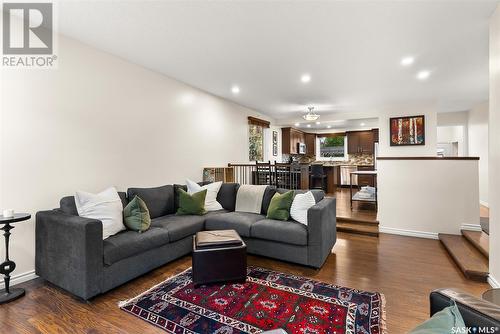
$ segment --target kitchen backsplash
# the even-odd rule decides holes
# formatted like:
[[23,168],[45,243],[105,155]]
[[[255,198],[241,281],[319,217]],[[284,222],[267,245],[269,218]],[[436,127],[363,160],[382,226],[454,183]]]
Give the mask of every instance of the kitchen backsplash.
[[372,154],[361,153],[359,154],[353,154],[349,155],[349,159],[348,159],[350,164],[358,164],[373,165],[374,163],[374,155]]
[[[352,154],[348,155],[348,159],[345,163],[350,165],[354,165],[358,164],[363,165],[374,165],[374,155],[372,154],[358,153],[360,154]],[[294,162],[307,163],[311,163],[317,160],[316,159],[315,156],[299,155],[292,155],[282,154],[282,162],[286,163],[290,162],[290,158],[292,158]],[[323,160],[320,162],[328,162]]]

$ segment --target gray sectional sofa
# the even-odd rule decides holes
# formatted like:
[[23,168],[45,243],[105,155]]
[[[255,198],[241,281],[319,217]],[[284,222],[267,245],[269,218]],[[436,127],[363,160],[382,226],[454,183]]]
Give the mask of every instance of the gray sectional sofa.
[[234,183],[224,183],[219,192],[217,199],[224,209],[201,216],[176,216],[177,204],[175,185],[170,185],[154,188],[131,188],[125,193],[119,193],[124,206],[136,195],[142,198],[148,206],[152,220],[151,228],[141,234],[127,229],[102,241],[102,223],[98,220],[79,217],[73,196],[61,198],[59,209],[37,212],[36,217],[36,274],[50,282],[86,300],[105,292],[149,271],[192,252],[192,237],[197,231],[206,230],[233,229],[237,231],[247,244],[247,252],[318,268],[322,266],[336,241],[336,198],[325,198],[323,191],[313,191],[317,204],[308,210],[308,227],[292,220],[286,221],[267,220],[265,216],[271,199],[276,191],[283,192],[283,190],[267,187],[263,200],[261,214],[235,212],[236,195],[239,185]]

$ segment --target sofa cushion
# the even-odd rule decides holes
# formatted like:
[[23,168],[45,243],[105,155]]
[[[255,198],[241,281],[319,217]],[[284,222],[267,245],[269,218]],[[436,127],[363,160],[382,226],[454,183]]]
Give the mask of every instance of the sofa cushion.
[[283,221],[270,219],[266,219],[255,222],[252,226],[251,231],[251,237],[256,238],[275,241],[297,245],[307,245],[308,235],[307,228],[306,226],[295,221]]
[[[65,196],[67,197],[63,197],[60,201],[60,210],[65,213],[70,215],[74,215],[78,216],[78,212],[77,210],[75,201],[74,196]],[[127,196],[125,192],[118,192],[118,194],[122,202],[124,208],[128,203],[128,201]]]
[[[315,199],[316,203],[320,202],[325,196],[325,194],[323,190],[317,189],[305,190],[297,189],[295,190],[294,191],[294,196],[297,194],[303,194],[309,191],[311,191]],[[279,188],[276,191],[281,194],[285,193],[285,192],[289,191],[289,189]]]
[[111,265],[123,259],[139,254],[157,247],[159,247],[169,243],[169,234],[168,230],[160,228],[152,227],[142,233],[138,233],[134,231],[124,231],[103,240],[104,263],[107,265]]
[[250,232],[252,224],[260,220],[265,219],[265,216],[259,214],[242,212],[230,212],[211,216],[206,217],[205,228],[208,230],[218,230],[233,229],[237,231],[240,236],[245,237],[250,237]]
[[268,186],[265,191],[264,194],[262,202],[261,214],[266,215],[272,198],[276,192],[276,188],[273,186]]
[[151,220],[149,211],[145,203],[139,196],[135,196],[123,210],[123,217],[125,226],[129,229],[134,231],[143,232],[150,228]]
[[235,209],[237,190],[238,192],[239,184],[237,183],[223,183],[218,193],[217,197],[217,201],[221,204],[224,209],[230,211],[234,211]]
[[176,241],[195,234],[197,232],[203,230],[206,217],[205,216],[191,215],[184,215],[180,216],[175,214],[156,218],[152,220],[151,226],[167,230],[169,234],[169,239],[171,243]]
[[179,207],[176,212],[177,215],[203,215],[207,212],[205,208],[205,201],[207,193],[207,189],[202,190],[198,192],[191,194],[179,188]]
[[165,185],[165,186],[150,188],[130,188],[127,190],[128,198],[131,199],[136,195],[140,197],[146,204],[150,213],[151,218],[155,218],[170,214],[175,213],[174,206],[174,189],[172,185]]

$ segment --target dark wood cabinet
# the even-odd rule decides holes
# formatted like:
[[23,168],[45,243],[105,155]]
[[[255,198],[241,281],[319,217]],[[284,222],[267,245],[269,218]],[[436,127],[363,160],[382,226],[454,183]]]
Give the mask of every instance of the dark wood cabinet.
[[298,154],[298,144],[301,143],[303,144],[306,143],[305,133],[299,130],[290,127],[282,128],[282,154]]
[[348,150],[348,154],[362,154],[360,153],[369,154],[374,154],[374,148],[375,136],[373,130],[366,131],[353,131],[347,132]]
[[315,156],[316,154],[316,134],[306,133],[305,133],[306,153],[309,156]]
[[[375,177],[371,175],[358,175],[358,186],[362,187],[363,186],[370,186],[375,187]],[[374,166],[358,166],[358,171],[372,171],[374,170]]]

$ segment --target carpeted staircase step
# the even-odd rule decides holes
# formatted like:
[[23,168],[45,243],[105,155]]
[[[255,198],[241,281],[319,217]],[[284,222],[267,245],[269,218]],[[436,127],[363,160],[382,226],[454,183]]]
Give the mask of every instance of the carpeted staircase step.
[[462,235],[475,247],[487,258],[489,258],[489,236],[485,233],[481,231],[476,231],[462,230]]
[[371,236],[378,237],[379,233],[378,224],[370,223],[372,224],[365,224],[353,222],[346,222],[337,220],[337,231],[351,233],[366,235]]
[[485,282],[487,281],[489,271],[488,266],[488,261],[466,238],[461,235],[442,234],[440,233],[438,237],[450,255],[467,278],[478,281]]

